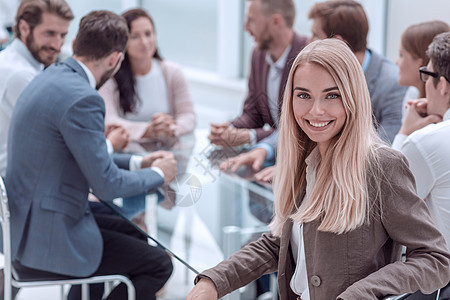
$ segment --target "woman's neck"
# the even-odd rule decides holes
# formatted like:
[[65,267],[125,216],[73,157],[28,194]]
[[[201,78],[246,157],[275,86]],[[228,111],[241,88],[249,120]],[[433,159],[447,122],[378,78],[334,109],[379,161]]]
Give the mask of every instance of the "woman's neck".
[[424,85],[421,81],[420,84],[416,85],[415,87],[418,89],[419,93],[419,98],[425,98],[426,96],[425,87],[425,83]]
[[131,69],[134,75],[137,76],[142,76],[147,74],[150,72],[152,65],[152,59],[143,61],[141,60],[134,60],[130,59],[130,63]]

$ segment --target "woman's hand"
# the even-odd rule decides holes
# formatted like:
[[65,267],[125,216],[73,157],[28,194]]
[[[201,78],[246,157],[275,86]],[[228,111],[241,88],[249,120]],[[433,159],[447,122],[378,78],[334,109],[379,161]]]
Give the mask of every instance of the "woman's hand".
[[128,144],[130,140],[129,133],[126,129],[119,125],[108,125],[107,127],[106,125],[105,133],[106,137],[111,143],[113,147],[114,152],[121,150],[123,150]]
[[186,300],[217,300],[218,296],[216,288],[214,284],[211,280],[206,278],[202,278],[195,286],[188,295],[187,294]]
[[437,123],[442,121],[442,117],[438,115],[427,115],[427,103],[426,99],[417,99],[408,102],[406,106],[406,111],[404,119],[401,127],[398,133],[402,134],[409,135],[415,131],[420,129],[432,123]]
[[154,138],[158,136],[166,136],[171,137],[175,136],[175,122],[174,118],[170,115],[163,113],[155,113],[152,119],[149,123],[146,131],[143,136],[147,138]]

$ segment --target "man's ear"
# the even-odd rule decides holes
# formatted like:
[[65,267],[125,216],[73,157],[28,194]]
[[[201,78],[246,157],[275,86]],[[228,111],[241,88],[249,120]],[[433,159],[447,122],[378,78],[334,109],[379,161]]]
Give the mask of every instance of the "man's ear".
[[116,66],[118,62],[118,61],[122,59],[123,53],[118,51],[115,51],[109,55],[108,62],[108,66],[111,68]]
[[284,20],[281,14],[277,13],[276,13],[271,16],[272,18],[272,23],[277,26],[280,26]]
[[439,91],[442,96],[449,96],[450,94],[450,84],[444,76],[440,76],[439,81],[440,86]]
[[18,25],[18,29],[20,33],[21,39],[24,43],[25,42],[27,38],[30,33],[30,27],[28,23],[25,20],[21,19],[20,20]]

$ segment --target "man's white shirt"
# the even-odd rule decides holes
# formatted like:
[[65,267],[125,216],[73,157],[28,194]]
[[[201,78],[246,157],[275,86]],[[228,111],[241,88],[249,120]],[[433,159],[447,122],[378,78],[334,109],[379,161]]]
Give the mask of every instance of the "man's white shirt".
[[444,114],[443,121],[437,124],[431,124],[421,129],[414,132],[408,136],[399,134],[395,137],[393,144],[393,148],[402,152],[407,158],[412,172],[416,180],[417,192],[420,197],[425,200],[431,215],[435,223],[443,235],[446,241],[448,249],[450,250],[450,109]]
[[[140,169],[143,160],[143,156],[133,155],[130,158],[129,165],[129,169],[130,171],[134,171]],[[94,76],[90,70],[86,65],[81,62],[77,60],[77,63],[82,67],[86,74],[88,78],[89,84],[92,88],[96,89],[96,81]],[[113,147],[111,143],[107,138],[106,140],[107,150],[109,154],[112,154],[114,151]],[[149,167],[154,171],[164,179],[164,172],[158,167]]]
[[37,75],[44,69],[44,65],[40,63],[35,59],[22,41],[15,39],[6,49],[0,52],[0,175],[4,176],[6,171],[7,157],[7,144],[9,125],[12,113],[17,100],[21,93],[29,83]]

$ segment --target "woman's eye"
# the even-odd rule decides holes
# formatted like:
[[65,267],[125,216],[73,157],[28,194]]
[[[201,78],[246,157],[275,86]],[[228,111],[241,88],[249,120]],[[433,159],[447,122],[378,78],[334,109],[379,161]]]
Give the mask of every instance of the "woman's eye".
[[297,95],[298,98],[303,99],[309,99],[309,95],[305,93],[301,93]]
[[326,99],[336,99],[340,98],[340,95],[335,93],[331,94],[328,94],[326,97]]

